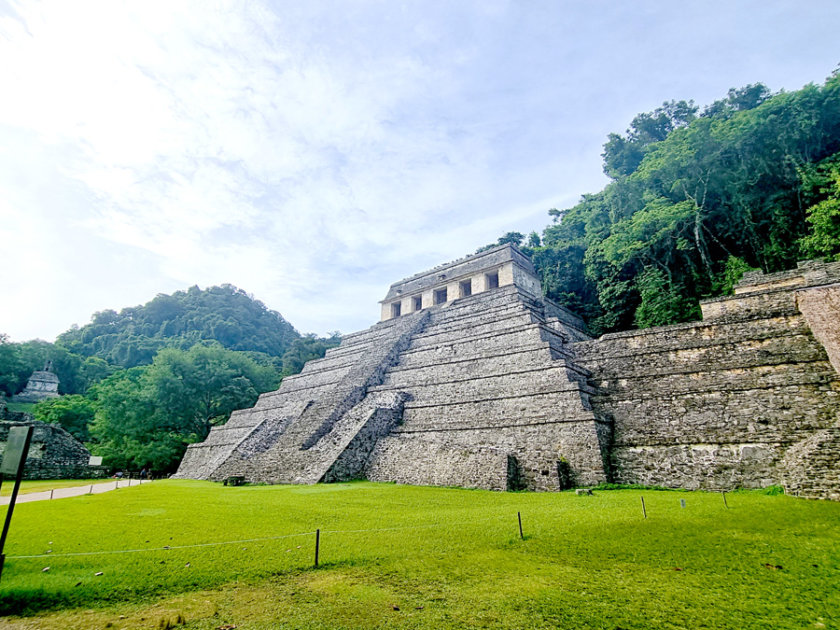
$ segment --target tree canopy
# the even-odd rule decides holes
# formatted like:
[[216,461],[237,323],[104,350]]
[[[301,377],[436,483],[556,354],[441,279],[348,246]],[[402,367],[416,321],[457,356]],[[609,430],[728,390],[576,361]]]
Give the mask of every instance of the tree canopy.
[[547,296],[581,314],[595,333],[690,320],[699,317],[698,299],[724,294],[747,267],[771,272],[789,268],[804,257],[839,258],[840,252],[840,75],[836,71],[823,85],[808,85],[798,91],[773,94],[761,83],[730,90],[728,96],[700,111],[692,102],[670,101],[654,111],[636,116],[625,134],[610,134],[604,148],[604,172],[613,180],[600,192],[586,195],[572,208],[548,211],[555,221],[543,231],[542,239],[527,244]]
[[214,340],[227,349],[259,352],[279,358],[300,335],[278,312],[271,310],[241,289],[228,284],[201,290],[197,286],[169,295],[160,294],[145,305],[123,309],[119,312],[108,310],[95,313],[90,324],[69,330],[58,337],[58,343],[72,352],[84,357],[99,357],[111,364],[126,367],[149,364],[159,349],[169,346],[187,348],[199,341]]
[[160,350],[151,365],[121,370],[95,386],[90,393],[97,412],[90,431],[96,442],[95,450],[106,457],[105,463],[113,466],[134,468],[149,467],[162,472],[172,471],[177,465],[188,443],[205,440],[212,426],[226,422],[232,411],[253,406],[259,394],[276,388],[280,380],[279,374],[272,368],[259,365],[244,353],[228,350],[214,342],[194,345],[187,351],[171,348]]

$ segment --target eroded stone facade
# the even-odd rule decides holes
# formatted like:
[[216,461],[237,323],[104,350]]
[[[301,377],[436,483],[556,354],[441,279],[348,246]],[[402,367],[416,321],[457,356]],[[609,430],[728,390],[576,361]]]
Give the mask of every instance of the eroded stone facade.
[[12,398],[13,402],[28,403],[36,403],[41,401],[59,397],[58,389],[60,382],[58,377],[47,367],[43,370],[38,370],[33,372],[28,380],[24,390]]
[[269,483],[311,483],[351,478],[497,489],[551,489],[609,481],[693,488],[724,489],[784,484],[797,495],[836,498],[840,397],[838,317],[840,266],[808,263],[783,274],[746,276],[733,296],[703,303],[704,321],[589,338],[579,317],[541,297],[540,284],[527,257],[507,244],[392,284],[382,304],[382,322],[365,331],[349,335],[322,359],[308,363],[300,375],[285,378],[278,391],[262,395],[253,409],[236,412],[225,426],[214,428],[206,441],[189,447],[177,476],[218,480],[234,475]]
[[[31,420],[20,420],[16,421],[0,419],[0,460],[2,460],[10,428],[17,426],[33,426],[33,433],[29,451],[24,468],[23,479],[72,479],[105,477],[108,469],[102,466],[89,466],[90,454],[83,444],[70,434],[62,426]],[[18,417],[25,414],[10,414],[9,417]]]

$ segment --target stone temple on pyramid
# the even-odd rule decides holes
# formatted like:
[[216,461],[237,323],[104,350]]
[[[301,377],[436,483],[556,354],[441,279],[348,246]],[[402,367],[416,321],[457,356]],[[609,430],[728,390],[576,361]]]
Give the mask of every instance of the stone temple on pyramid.
[[299,375],[285,377],[279,390],[261,395],[254,408],[234,412],[227,424],[213,428],[205,442],[190,445],[175,477],[216,480],[239,476],[250,482],[307,484],[355,479],[504,490],[552,490],[610,482],[711,489],[783,485],[790,494],[840,500],[840,264],[802,263],[797,269],[775,274],[747,273],[734,295],[702,302],[704,321],[590,337],[581,318],[543,297],[540,282],[528,257],[512,245],[501,245],[394,283],[381,303],[381,321],[367,330],[347,335],[321,359],[308,362]]

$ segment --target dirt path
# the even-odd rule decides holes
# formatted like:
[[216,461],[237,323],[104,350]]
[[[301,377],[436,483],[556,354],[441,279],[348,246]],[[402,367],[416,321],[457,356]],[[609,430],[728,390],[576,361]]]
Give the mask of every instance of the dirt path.
[[[87,494],[98,494],[115,490],[138,486],[150,482],[149,480],[127,479],[119,479],[106,483],[97,483],[71,487],[67,487],[23,494],[19,494],[17,498],[17,503],[66,498],[81,496]],[[0,498],[0,505],[8,505],[10,501],[10,496],[4,496]]]

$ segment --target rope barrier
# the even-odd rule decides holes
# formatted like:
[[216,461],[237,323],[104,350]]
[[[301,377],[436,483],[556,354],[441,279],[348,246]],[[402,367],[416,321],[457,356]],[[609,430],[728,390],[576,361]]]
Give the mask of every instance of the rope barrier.
[[[217,546],[270,541],[288,538],[314,535],[315,531],[304,532],[278,536],[206,543],[200,543],[189,545],[170,546],[123,550],[106,550],[100,551],[78,552],[7,556],[7,559],[27,559],[107,555],[130,553],[137,553],[155,551],[164,551]],[[378,528],[347,530],[321,530],[322,535],[327,533],[334,534],[378,532],[436,528],[440,527],[441,523],[414,525],[398,527]],[[447,523],[447,525],[461,526],[500,519],[496,518],[491,519],[473,520],[468,523]]]
[[202,547],[218,546],[276,540],[302,536],[313,535],[315,531],[263,538],[247,539],[232,541],[205,543],[201,543],[190,545],[168,546],[139,549],[121,550],[114,550],[83,552],[57,553],[30,555],[7,556],[7,559],[25,559],[44,558],[67,557],[120,554],[123,553],[133,553],[153,551],[164,551]]

